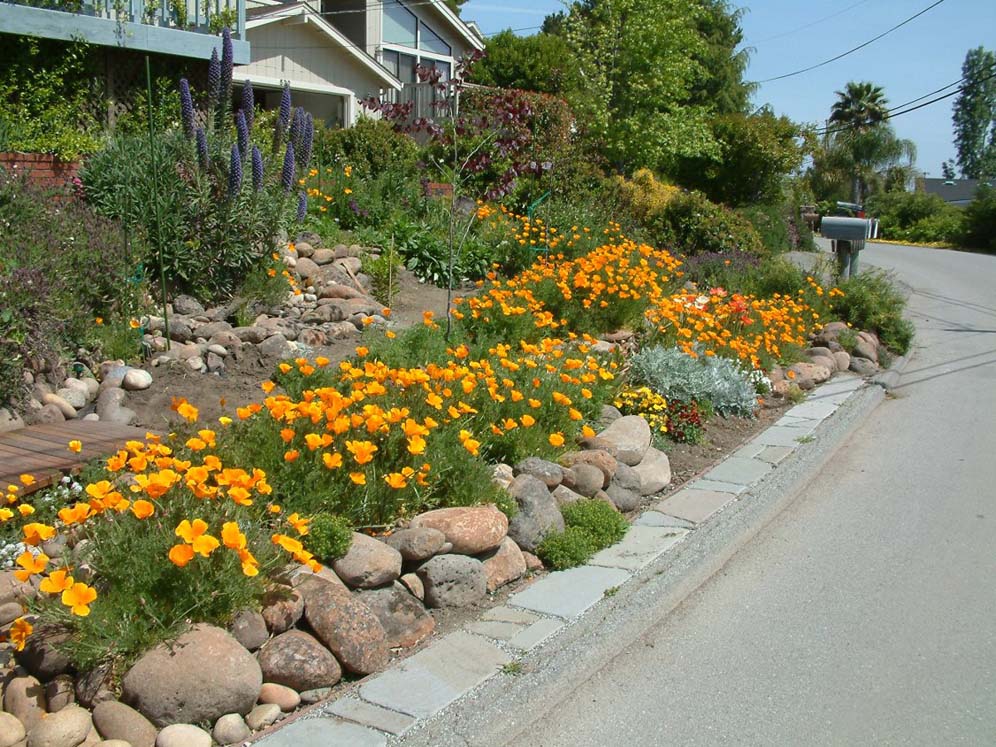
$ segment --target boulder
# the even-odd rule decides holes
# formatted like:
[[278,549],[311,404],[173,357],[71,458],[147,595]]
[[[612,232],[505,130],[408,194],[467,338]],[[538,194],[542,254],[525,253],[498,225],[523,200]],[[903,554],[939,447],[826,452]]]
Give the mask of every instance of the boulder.
[[41,424],[45,425],[65,422],[66,418],[61,409],[54,404],[47,404],[30,413],[29,422],[33,424]]
[[211,735],[199,727],[189,723],[178,723],[166,727],[157,736],[155,747],[212,747]]
[[632,468],[639,479],[639,492],[641,496],[647,496],[658,492],[669,484],[672,476],[668,456],[663,452],[653,447],[650,447],[639,465]]
[[414,527],[397,531],[386,538],[385,542],[399,552],[404,561],[413,562],[421,562],[440,552],[446,542],[446,536],[442,531],[429,527]]
[[830,356],[814,356],[809,359],[811,364],[818,366],[822,366],[828,369],[832,374],[838,370],[835,357],[831,354]]
[[140,713],[126,704],[115,701],[105,701],[98,704],[93,711],[93,721],[99,735],[104,739],[117,739],[126,741],[134,747],[154,747],[157,733],[156,727]]
[[90,713],[85,709],[75,705],[65,707],[56,713],[50,714],[27,731],[27,747],[76,747],[85,741],[93,726]]
[[171,644],[162,644],[143,654],[122,679],[122,700],[132,705],[157,726],[214,720],[227,713],[247,713],[255,702],[263,679],[257,660],[227,632],[214,626],[198,624]]
[[418,568],[417,574],[422,581],[425,593],[425,605],[431,608],[462,607],[477,604],[485,599],[487,592],[487,575],[480,560],[464,555],[446,554],[435,556]]
[[628,415],[615,420],[592,440],[592,445],[596,448],[605,449],[611,452],[619,462],[631,466],[638,464],[643,458],[652,441],[652,435],[649,425],[642,417],[635,415]]
[[124,425],[131,425],[138,416],[135,412],[124,405],[126,394],[124,390],[118,387],[111,387],[103,390],[98,397],[96,403],[96,413],[101,421],[117,423]]
[[516,477],[510,486],[508,492],[516,501],[519,510],[509,523],[508,534],[522,549],[533,552],[548,534],[564,530],[564,522],[556,502],[544,483],[531,475],[524,474]]
[[849,370],[851,357],[846,351],[838,351],[833,354],[837,367],[837,371],[845,371]]
[[121,387],[127,391],[139,391],[147,389],[152,386],[153,379],[151,374],[143,369],[135,368],[129,368],[122,380]]
[[194,298],[188,295],[177,295],[172,302],[173,312],[177,314],[192,316],[202,315],[205,311],[203,305]]
[[849,363],[849,370],[850,370],[862,376],[867,376],[875,374],[879,369],[877,363],[869,359],[857,357],[852,357]]
[[23,724],[14,715],[0,711],[0,747],[13,747],[23,741],[26,735],[26,731]]
[[542,481],[548,488],[552,489],[560,485],[563,480],[563,469],[561,466],[538,457],[529,457],[514,466],[514,475],[525,474],[530,474]]
[[275,357],[283,357],[287,355],[290,349],[287,338],[282,333],[275,333],[267,338],[257,346],[259,352],[266,356]]
[[69,633],[49,628],[47,629],[37,629],[28,637],[23,650],[16,653],[16,659],[29,673],[35,676],[41,681],[46,682],[61,674],[68,672],[72,668],[68,657],[61,649],[61,645],[69,639]]
[[19,414],[7,408],[0,408],[0,433],[19,429],[24,427],[24,422]]
[[72,676],[68,674],[60,674],[45,684],[45,693],[49,712],[53,713],[75,702],[74,682]]
[[506,537],[498,549],[481,557],[487,579],[487,592],[493,592],[500,587],[522,577],[527,570],[526,561],[520,548],[510,537]]
[[253,651],[257,649],[265,643],[269,636],[266,623],[262,615],[254,610],[243,610],[236,614],[232,622],[231,632],[235,639],[248,650]]
[[333,570],[342,581],[352,588],[372,588],[393,582],[401,575],[402,557],[397,550],[385,543],[361,533],[354,532],[351,546],[346,554],[332,563]]
[[312,689],[332,686],[341,680],[342,671],[338,662],[329,650],[308,633],[298,630],[290,630],[277,636],[265,644],[258,653],[258,659],[265,681],[287,686],[299,692]]
[[41,398],[42,404],[46,406],[55,406],[60,412],[66,420],[74,419],[77,414],[77,410],[72,405],[59,395],[52,393],[44,393]]
[[17,603],[21,603],[34,598],[37,593],[36,589],[29,583],[20,581],[15,575],[13,571],[0,571],[0,604]]
[[355,592],[356,596],[375,614],[385,629],[389,648],[406,648],[415,646],[431,634],[435,627],[435,620],[426,611],[421,602],[409,593],[406,587],[396,581],[391,587]]
[[302,582],[299,587],[305,601],[305,618],[321,642],[332,651],[345,669],[357,674],[369,674],[383,669],[387,662],[389,653],[385,630],[375,615],[360,600],[356,599],[344,588],[315,577]]
[[313,278],[317,278],[320,273],[320,266],[307,257],[299,256],[296,263],[295,270],[299,277],[305,281],[309,281]]
[[264,341],[272,332],[260,326],[235,327],[232,331],[241,341],[253,344],[258,344]]
[[86,392],[77,388],[59,388],[55,394],[77,411],[85,407],[87,403],[87,399]]
[[797,385],[800,389],[807,390],[814,388],[818,384],[823,383],[829,379],[831,375],[831,370],[825,366],[820,366],[809,363],[800,362],[794,364],[789,368],[788,379]]
[[508,532],[509,523],[507,517],[491,503],[484,506],[456,507],[433,510],[414,517],[410,523],[411,528],[428,527],[441,531],[452,545],[452,553],[474,555],[497,548]]
[[92,709],[99,703],[110,700],[115,700],[115,696],[112,690],[113,684],[113,670],[110,664],[101,664],[90,670],[77,675],[75,683],[75,691],[76,701],[82,706]]
[[275,704],[261,704],[252,709],[246,717],[246,723],[253,731],[262,729],[274,723],[281,717],[282,713],[279,707]]
[[607,486],[609,480],[606,476],[606,473],[596,465],[583,462],[576,462],[573,467],[569,468],[574,476],[574,483],[573,490],[578,493],[586,497],[591,497],[598,491]]
[[551,493],[558,507],[561,508],[566,505],[583,499],[586,497],[563,485],[559,485],[553,489]]
[[15,716],[23,725],[27,732],[42,720],[47,711],[47,704],[44,687],[35,677],[27,675],[15,677],[7,681],[3,689],[3,710]]
[[271,633],[278,635],[292,628],[304,614],[304,600],[298,591],[288,586],[276,585],[268,590],[264,596],[261,613],[268,629]]
[[227,745],[240,743],[248,739],[251,735],[251,731],[245,721],[241,714],[234,713],[222,716],[214,725],[212,732],[213,739],[220,745]]
[[876,344],[869,337],[863,337],[859,335],[851,352],[852,357],[861,358],[876,362],[878,361],[878,349]]
[[[577,465],[584,464],[594,466],[602,472],[603,480],[601,488],[606,487],[617,469],[618,462],[612,455],[605,451],[594,449],[582,451],[565,453],[560,458],[560,463],[573,469],[577,475]],[[579,492],[584,492],[575,488]]]
[[424,586],[421,580],[416,573],[406,573],[401,576],[399,581],[407,590],[411,594],[420,601],[424,600]]
[[316,249],[311,257],[312,261],[320,266],[331,264],[336,258],[334,249]]
[[294,243],[295,252],[299,258],[308,258],[312,257],[315,251],[314,245],[320,243],[320,238],[314,235],[316,239],[304,238],[302,234],[298,241]]

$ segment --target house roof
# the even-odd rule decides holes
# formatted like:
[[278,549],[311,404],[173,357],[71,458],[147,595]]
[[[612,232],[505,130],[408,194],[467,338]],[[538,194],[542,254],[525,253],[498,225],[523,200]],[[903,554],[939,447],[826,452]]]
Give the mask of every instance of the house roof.
[[457,32],[462,37],[477,51],[483,51],[485,47],[484,39],[480,36],[479,31],[475,33],[476,23],[473,28],[464,21],[454,12],[450,8],[443,0],[431,0],[430,4]]
[[948,203],[965,205],[974,200],[976,191],[984,184],[992,187],[996,185],[996,179],[959,179],[923,178],[923,188],[926,193],[938,195]]
[[403,87],[400,81],[368,54],[358,47],[340,31],[323,19],[321,15],[305,2],[299,2],[270,7],[258,7],[247,10],[246,30],[248,34],[252,29],[271,24],[285,21],[290,18],[297,18],[313,24],[316,29],[327,37],[347,54],[373,73],[389,87],[399,90]]

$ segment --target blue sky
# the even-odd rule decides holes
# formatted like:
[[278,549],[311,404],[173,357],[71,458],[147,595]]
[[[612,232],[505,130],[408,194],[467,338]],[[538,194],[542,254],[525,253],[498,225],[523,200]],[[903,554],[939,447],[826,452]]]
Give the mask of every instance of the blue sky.
[[[996,0],[945,0],[940,5],[868,47],[811,72],[761,85],[755,97],[755,105],[770,104],[775,111],[802,122],[824,123],[835,97],[834,93],[851,80],[869,80],[882,86],[891,105],[898,105],[958,80],[966,51],[979,45],[996,50]],[[932,4],[933,0],[756,0],[752,3],[733,2],[746,10],[742,21],[747,46],[753,48],[747,79],[762,80],[816,64],[868,40]],[[893,124],[900,136],[917,143],[917,168],[931,176],[940,176],[942,160],[954,158],[951,116],[953,97],[895,119]],[[465,19],[476,20],[486,34],[506,28],[520,29],[523,35],[533,34],[545,15],[564,8],[558,0],[469,0],[460,11]]]

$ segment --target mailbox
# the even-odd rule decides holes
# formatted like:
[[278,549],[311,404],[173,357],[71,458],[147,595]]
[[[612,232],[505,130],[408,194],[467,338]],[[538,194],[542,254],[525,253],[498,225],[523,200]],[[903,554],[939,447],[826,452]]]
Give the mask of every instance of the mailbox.
[[846,217],[826,216],[821,220],[821,232],[824,238],[835,240],[862,241],[872,237],[872,221],[867,219]]

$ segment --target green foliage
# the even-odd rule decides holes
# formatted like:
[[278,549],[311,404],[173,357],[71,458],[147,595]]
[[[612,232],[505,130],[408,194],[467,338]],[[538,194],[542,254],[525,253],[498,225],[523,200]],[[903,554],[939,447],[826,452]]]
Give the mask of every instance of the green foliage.
[[670,402],[674,400],[708,402],[715,411],[723,415],[752,416],[757,404],[755,388],[746,371],[736,361],[712,356],[701,356],[694,358],[675,348],[655,346],[645,348],[630,358],[630,379],[637,384],[644,384],[665,397]]
[[880,220],[879,234],[884,239],[920,242],[938,242],[957,243],[962,237],[964,212],[958,208],[947,204],[940,196],[919,192],[880,192],[868,199],[867,211]]
[[638,224],[646,225],[664,212],[670,202],[681,194],[680,188],[657,179],[650,169],[643,168],[635,171],[629,180],[619,176],[614,177],[612,181],[616,189],[621,205]]
[[889,276],[881,271],[866,271],[838,284],[844,295],[834,298],[831,302],[832,311],[839,318],[857,329],[868,330],[876,333],[880,341],[893,351],[903,355],[907,352],[915,334],[913,323],[902,316],[906,303],[904,298],[891,282]]
[[326,513],[320,513],[312,517],[309,527],[309,532],[306,536],[304,542],[309,551],[313,553],[320,562],[327,564],[345,555],[349,550],[353,540],[352,533],[352,528],[347,520],[342,517]]
[[672,251],[689,256],[704,252],[727,253],[745,253],[759,256],[765,254],[766,250],[760,237],[750,221],[728,208],[711,202],[700,192],[685,192],[669,201],[663,211],[649,221],[648,229],[651,241]]
[[622,540],[630,526],[625,518],[609,504],[600,500],[580,500],[565,505],[561,510],[566,526],[580,528],[587,532],[592,538],[597,549],[602,549]]
[[89,47],[81,42],[68,43],[29,37],[5,35],[0,56],[0,67],[4,72],[0,82],[0,150],[51,153],[61,160],[72,161],[97,148],[100,123],[94,118],[90,104],[94,96],[94,58]]
[[711,200],[733,206],[781,202],[784,178],[802,165],[806,150],[800,143],[801,128],[784,116],[778,117],[769,109],[763,109],[757,114],[730,113],[713,118],[710,123],[713,137],[718,144],[718,152],[707,154],[694,158],[681,159],[674,175],[683,186],[703,191]]
[[488,38],[485,57],[473,67],[471,77],[472,82],[482,85],[525,90],[553,94],[564,94],[579,87],[580,81],[576,62],[566,41],[562,36],[540,33],[530,36],[518,36],[509,29]]
[[361,176],[374,177],[389,172],[413,174],[418,156],[418,145],[410,136],[397,132],[388,122],[363,116],[352,127],[341,129],[323,127],[316,123],[314,154],[315,165],[318,169],[341,167],[349,165]]
[[978,190],[974,200],[965,208],[964,217],[964,232],[962,238],[963,245],[973,248],[979,248],[991,251],[996,251],[996,189],[986,186],[981,186]]
[[962,68],[963,85],[953,107],[953,118],[958,164],[963,175],[968,178],[979,178],[985,176],[996,176],[996,76],[996,53],[980,46],[967,52]]
[[865,128],[857,127],[834,132],[814,151],[813,163],[807,174],[811,189],[817,200],[849,200],[863,204],[869,194],[886,189],[903,189],[906,182],[912,177],[916,153],[915,145],[912,141],[899,138],[887,121]]
[[551,567],[555,570],[563,570],[581,565],[588,561],[598,550],[594,539],[590,533],[581,527],[567,527],[564,532],[557,532],[547,535],[537,549],[537,553],[547,567]]
[[757,232],[763,245],[769,254],[776,254],[794,249],[790,222],[792,210],[788,205],[766,204],[759,204],[741,208],[736,212],[748,219]]

